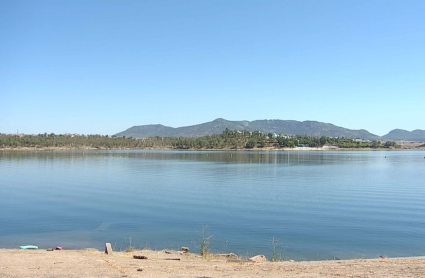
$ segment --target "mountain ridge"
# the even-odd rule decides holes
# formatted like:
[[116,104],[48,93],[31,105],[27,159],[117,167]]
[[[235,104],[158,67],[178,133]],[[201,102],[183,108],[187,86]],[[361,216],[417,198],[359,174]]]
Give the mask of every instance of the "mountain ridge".
[[155,137],[199,137],[216,134],[220,134],[226,129],[235,130],[260,131],[264,133],[271,133],[291,135],[305,135],[317,137],[323,136],[332,137],[345,137],[355,139],[372,140],[394,140],[417,141],[425,141],[425,130],[417,129],[411,132],[400,129],[395,129],[383,136],[375,135],[364,129],[354,130],[341,127],[332,124],[315,121],[307,121],[285,120],[271,119],[248,121],[230,121],[222,118],[218,118],[213,121],[190,126],[177,127],[177,128],[156,124],[135,126],[114,135],[119,137],[122,136],[138,138]]
[[[315,121],[307,121],[285,120],[271,119],[248,121],[230,121],[222,118],[218,118],[213,121],[189,126],[177,127],[177,128],[156,124],[134,126],[114,135],[138,138],[155,137],[200,137],[215,134],[220,134],[226,129],[235,130],[260,131],[264,133],[271,133],[293,135],[305,135],[318,137],[322,136],[333,137],[346,137],[355,139],[357,138],[367,140],[388,140],[392,139],[401,140],[409,140],[404,138],[403,135],[412,134],[411,132],[400,130],[401,132],[394,132],[394,130],[382,137],[371,133],[364,129],[354,130],[341,127],[332,124]],[[425,141],[425,131],[421,130],[416,130],[410,138],[415,138],[415,141]]]
[[400,129],[394,129],[387,134],[381,137],[386,140],[396,140],[415,141],[425,141],[425,130],[423,130],[417,129],[410,132],[406,130]]

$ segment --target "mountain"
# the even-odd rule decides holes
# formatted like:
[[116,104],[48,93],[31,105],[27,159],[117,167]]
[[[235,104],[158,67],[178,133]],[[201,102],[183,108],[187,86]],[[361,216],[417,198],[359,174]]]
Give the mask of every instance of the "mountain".
[[159,136],[164,137],[171,137],[175,129],[176,128],[169,127],[159,124],[155,125],[150,125],[134,126],[122,132],[115,134],[115,136],[120,137],[125,136],[127,137],[142,138]]
[[230,121],[220,118],[211,122],[190,126],[174,128],[161,125],[150,125],[134,126],[122,132],[115,134],[115,136],[122,136],[138,138],[161,136],[159,137],[198,137],[215,134],[220,134],[226,129],[235,130],[260,131],[264,133],[271,133],[293,135],[323,136],[334,137],[340,137],[359,138],[367,140],[381,140],[381,137],[373,134],[365,130],[352,130],[336,126],[332,124],[313,121],[303,121],[303,122],[292,120],[267,120],[245,121]]
[[250,123],[252,130],[259,130],[265,133],[271,132],[279,134],[306,135],[317,137],[323,136],[332,137],[339,137],[358,138],[372,140],[379,140],[380,137],[369,132],[365,130],[352,130],[336,126],[332,124],[319,122],[315,121],[303,121],[303,122],[291,120],[258,120]]
[[382,138],[386,140],[396,140],[415,141],[425,141],[425,130],[421,130],[417,129],[410,132],[405,130],[399,129],[395,129],[391,131],[388,134],[383,136]]

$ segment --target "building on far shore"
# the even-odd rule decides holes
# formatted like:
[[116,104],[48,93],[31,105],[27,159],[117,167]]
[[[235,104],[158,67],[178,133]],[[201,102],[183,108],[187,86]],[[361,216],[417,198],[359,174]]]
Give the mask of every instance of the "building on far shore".
[[365,143],[369,143],[372,141],[363,139],[357,138],[353,140],[355,141],[354,142]]

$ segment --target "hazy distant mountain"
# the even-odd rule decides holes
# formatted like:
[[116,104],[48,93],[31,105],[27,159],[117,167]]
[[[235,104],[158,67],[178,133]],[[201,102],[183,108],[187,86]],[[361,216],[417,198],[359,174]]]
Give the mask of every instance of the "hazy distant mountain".
[[142,138],[159,136],[164,137],[172,137],[174,132],[175,128],[165,126],[160,124],[155,124],[157,125],[150,125],[134,126],[122,132],[115,134],[115,136],[120,136],[118,137],[125,136],[127,137]]
[[364,130],[352,130],[336,126],[332,124],[319,122],[315,121],[303,121],[303,122],[291,120],[257,120],[249,123],[252,130],[259,130],[266,133],[270,132],[287,134],[300,135],[306,135],[318,137],[318,136],[337,137],[359,138],[363,139],[374,140],[379,140],[381,137]]
[[415,141],[425,141],[425,130],[420,130],[418,129],[411,132],[405,130],[399,129],[395,129],[391,131],[386,135],[382,137],[382,138],[386,140],[396,140]]
[[291,120],[267,120],[245,121],[230,121],[220,118],[211,122],[190,126],[176,128],[159,125],[145,125],[132,127],[122,132],[115,134],[115,136],[122,136],[138,138],[153,137],[157,136],[164,137],[198,137],[215,134],[221,134],[227,128],[231,130],[236,130],[259,131],[266,133],[271,133],[293,135],[326,136],[331,137],[339,137],[358,138],[370,140],[379,140],[382,138],[365,130],[352,130],[336,126],[332,124],[313,121],[305,121],[303,122]]

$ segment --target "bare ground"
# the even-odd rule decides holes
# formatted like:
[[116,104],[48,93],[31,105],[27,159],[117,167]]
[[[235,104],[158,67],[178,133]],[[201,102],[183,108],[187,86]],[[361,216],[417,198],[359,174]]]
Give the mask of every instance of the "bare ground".
[[[192,277],[196,278],[217,277],[349,277],[425,277],[425,257],[391,258],[344,260],[336,261],[318,261],[296,262],[292,261],[274,262],[252,262],[236,259],[227,259],[223,257],[215,256],[208,258],[203,258],[194,254],[185,254],[175,251],[157,251],[145,250],[130,252],[114,252],[112,256],[96,250],[57,250],[53,251],[39,250],[22,250],[0,249],[0,277]],[[133,255],[143,255],[149,259],[134,259]]]

